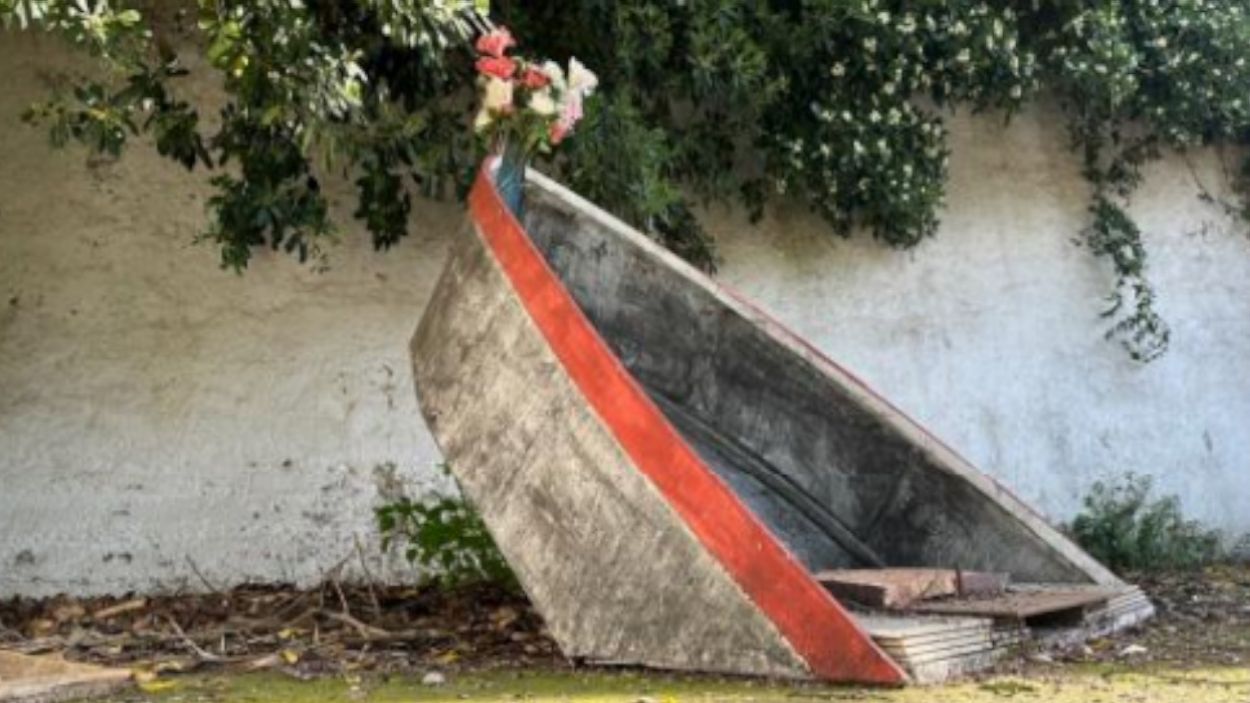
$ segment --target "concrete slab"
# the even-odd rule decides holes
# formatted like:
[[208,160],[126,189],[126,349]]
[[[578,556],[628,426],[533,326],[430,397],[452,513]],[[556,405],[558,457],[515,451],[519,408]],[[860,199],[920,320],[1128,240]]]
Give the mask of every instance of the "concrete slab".
[[113,669],[67,661],[56,655],[34,656],[0,650],[0,703],[52,703],[109,694],[130,686],[132,679],[131,671],[124,669]]

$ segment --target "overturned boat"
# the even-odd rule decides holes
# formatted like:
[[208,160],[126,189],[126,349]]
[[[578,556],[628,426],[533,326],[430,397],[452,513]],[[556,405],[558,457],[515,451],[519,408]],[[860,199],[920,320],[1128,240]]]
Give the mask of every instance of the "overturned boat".
[[499,198],[488,162],[471,192],[467,230],[459,236],[412,342],[415,382],[423,414],[450,466],[565,654],[576,660],[707,671],[887,684],[937,680],[983,667],[1027,638],[1078,638],[1126,627],[1152,615],[1152,605],[1025,505],[852,375],[769,317],[610,215],[540,174],[529,172],[524,219],[519,221]]

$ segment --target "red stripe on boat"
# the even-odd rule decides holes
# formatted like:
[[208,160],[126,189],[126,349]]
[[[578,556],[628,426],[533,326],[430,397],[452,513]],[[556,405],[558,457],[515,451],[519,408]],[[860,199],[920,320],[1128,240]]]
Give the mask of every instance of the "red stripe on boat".
[[568,374],[637,467],[649,478],[705,547],[710,551],[820,679],[899,685],[907,679],[902,670],[760,522],[684,441],[592,326],[498,194],[488,174],[490,161],[481,170],[470,197],[470,211],[486,242],[528,312]]

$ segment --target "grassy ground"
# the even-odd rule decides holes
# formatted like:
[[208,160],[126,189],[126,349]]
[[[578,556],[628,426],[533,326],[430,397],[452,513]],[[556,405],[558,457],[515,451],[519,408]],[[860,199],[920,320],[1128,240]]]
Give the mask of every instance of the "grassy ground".
[[983,701],[1044,701],[1056,703],[1180,703],[1247,703],[1250,699],[1250,667],[1217,667],[1196,669],[1134,668],[1103,665],[1067,666],[1051,671],[1036,671],[1025,677],[998,677],[937,687],[920,687],[889,690],[779,683],[707,677],[676,676],[635,672],[508,670],[449,675],[445,686],[423,685],[419,676],[377,677],[337,676],[304,681],[276,673],[186,677],[147,684],[148,690],[113,699],[113,703],[407,703],[422,701],[477,701],[481,702],[554,701],[573,703],[672,703],[718,701],[754,703],[817,701],[894,701],[900,703],[973,703]]

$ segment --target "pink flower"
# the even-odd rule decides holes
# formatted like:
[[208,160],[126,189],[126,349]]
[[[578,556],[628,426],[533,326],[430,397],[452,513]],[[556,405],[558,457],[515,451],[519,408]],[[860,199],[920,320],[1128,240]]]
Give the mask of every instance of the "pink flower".
[[571,125],[566,124],[562,119],[551,124],[549,131],[549,139],[553,145],[559,145],[571,130]]
[[505,27],[500,27],[480,36],[476,43],[476,49],[479,53],[501,59],[507,49],[513,47],[516,43],[509,30]]
[[502,79],[510,79],[514,74],[517,67],[516,61],[507,57],[483,57],[478,59],[475,65],[478,72],[484,75],[490,76]]
[[521,82],[525,87],[531,90],[538,90],[551,84],[551,78],[544,72],[540,69],[531,66],[526,68],[522,75]]
[[584,117],[582,95],[577,92],[570,92],[565,99],[562,113],[560,117],[560,121],[566,124],[569,131]]

